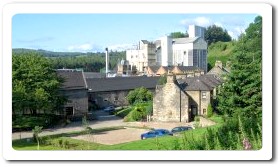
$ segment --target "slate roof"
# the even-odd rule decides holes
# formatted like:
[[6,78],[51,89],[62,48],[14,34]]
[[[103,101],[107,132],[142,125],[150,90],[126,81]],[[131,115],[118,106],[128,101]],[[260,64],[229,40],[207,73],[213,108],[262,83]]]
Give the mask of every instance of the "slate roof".
[[186,91],[195,91],[199,90],[206,91],[210,91],[212,90],[219,85],[222,84],[223,81],[214,75],[201,75],[203,76],[192,77],[188,77],[184,79],[179,79],[177,80],[180,86]]
[[190,38],[189,37],[185,38],[174,38],[173,41],[174,44],[183,44],[196,42],[195,41],[199,38],[201,37],[194,37]]
[[155,74],[161,66],[148,66],[148,68],[150,68]]
[[85,79],[86,78],[105,78],[106,77],[105,73],[91,72],[84,72]]
[[155,89],[158,81],[159,77],[148,77],[145,76],[141,77],[122,77],[102,78],[86,78],[89,90],[89,92],[102,92],[113,91],[130,90],[141,87],[144,87],[148,89]]
[[173,70],[174,66],[162,66],[166,71],[171,70],[169,71]]
[[62,83],[61,89],[65,90],[82,89],[86,89],[87,87],[87,85],[82,71],[69,70],[65,70],[61,69],[63,70],[56,70],[57,73],[59,77],[63,78],[64,80],[63,85]]
[[176,67],[182,71],[194,71],[198,70],[202,71],[203,70],[198,67],[192,66],[178,66]]
[[148,44],[150,43],[146,40],[141,40],[144,44]]

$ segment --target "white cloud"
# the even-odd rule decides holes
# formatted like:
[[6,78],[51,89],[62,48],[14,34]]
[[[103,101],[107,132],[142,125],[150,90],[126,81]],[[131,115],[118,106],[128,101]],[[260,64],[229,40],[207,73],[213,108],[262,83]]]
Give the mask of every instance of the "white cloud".
[[117,51],[124,51],[130,49],[134,48],[133,47],[133,45],[131,44],[117,44],[109,46],[108,45],[108,50]]
[[74,51],[83,52],[92,51],[94,47],[93,46],[93,45],[89,43],[84,43],[86,44],[76,45],[72,45],[67,48],[69,52],[70,51]]
[[184,26],[188,26],[193,24],[196,25],[206,27],[210,25],[211,25],[211,20],[209,18],[203,17],[195,17],[197,18],[189,19],[184,19],[180,21],[180,24]]
[[211,24],[211,20],[205,17],[198,17],[194,20],[196,24],[196,25],[206,27],[210,25]]

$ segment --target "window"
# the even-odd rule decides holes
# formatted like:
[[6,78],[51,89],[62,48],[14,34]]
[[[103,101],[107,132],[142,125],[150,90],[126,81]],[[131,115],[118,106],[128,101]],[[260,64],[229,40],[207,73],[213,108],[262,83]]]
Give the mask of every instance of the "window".
[[206,99],[206,92],[202,92],[202,99]]
[[131,60],[133,57],[133,55],[131,55]]
[[203,109],[203,113],[205,116],[206,112],[206,109]]

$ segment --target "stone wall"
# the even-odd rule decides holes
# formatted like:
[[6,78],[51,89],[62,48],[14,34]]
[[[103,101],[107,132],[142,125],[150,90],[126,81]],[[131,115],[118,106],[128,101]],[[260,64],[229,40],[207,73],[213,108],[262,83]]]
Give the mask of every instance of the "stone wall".
[[116,106],[124,106],[128,105],[128,101],[126,99],[127,94],[128,96],[129,90],[125,91],[121,91],[103,92],[99,92],[89,93],[90,101],[98,105],[98,107],[103,108],[107,107],[111,105]]
[[[90,102],[94,104],[94,103],[98,105],[98,107],[103,108],[107,107],[111,105],[118,107],[121,106],[125,106],[129,105],[129,104],[126,97],[131,90],[122,90],[118,91],[102,92],[90,92],[89,94],[89,98]],[[153,94],[155,90],[153,89],[147,89],[150,91],[151,91]]]
[[168,75],[167,78],[167,83],[163,86],[161,87],[157,87],[153,100],[153,120],[155,121],[176,122],[180,122],[180,108],[181,110],[181,121],[184,122],[189,122],[188,113],[188,96],[179,88],[174,79],[173,76]]
[[[191,91],[187,91],[187,93],[193,101],[191,103],[190,101],[190,106],[192,105],[196,105],[197,107],[197,115],[206,115],[207,113],[207,108],[211,101],[210,98],[211,94],[210,91]],[[202,94],[203,94],[203,92],[205,92],[206,96],[205,97],[205,99]]]
[[68,102],[66,103],[65,107],[73,107],[74,112],[73,115],[75,116],[79,116],[84,114],[88,112],[88,97],[87,90],[85,89],[82,89],[78,90],[71,90],[63,91],[62,93],[68,98]]

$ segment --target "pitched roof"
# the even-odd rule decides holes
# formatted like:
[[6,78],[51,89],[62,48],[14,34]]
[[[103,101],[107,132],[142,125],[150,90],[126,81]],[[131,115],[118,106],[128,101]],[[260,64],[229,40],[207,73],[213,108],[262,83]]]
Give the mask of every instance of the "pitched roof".
[[180,44],[193,43],[199,38],[201,37],[194,37],[190,38],[188,37],[186,38],[174,38],[173,40],[174,44]]
[[223,67],[222,68],[219,66],[214,66],[207,74],[219,75],[219,76],[223,75],[230,72],[229,71],[229,70]]
[[71,70],[67,70],[61,69],[63,70],[58,70],[56,71],[59,77],[63,78],[64,80],[63,85],[62,83],[61,89],[67,90],[72,89],[86,89],[87,87],[87,85],[82,71]]
[[148,66],[149,69],[152,70],[153,73],[156,73],[157,71],[161,66]]
[[214,89],[214,88],[222,83],[222,80],[221,80],[214,75],[201,75],[203,76],[192,77],[188,77],[184,79],[179,79],[177,80],[179,84],[184,90],[189,91],[195,91],[200,90],[209,91]]
[[123,77],[103,78],[88,78],[86,79],[88,84],[89,92],[100,92],[113,91],[130,90],[141,87],[144,87],[148,89],[155,89],[158,81],[159,77],[148,77],[144,76],[142,77]]
[[192,66],[177,66],[178,69],[182,71],[194,71],[198,70],[202,71],[203,70],[198,67]]
[[160,66],[163,68],[167,71],[170,70],[170,71],[175,67],[173,66]]
[[146,40],[141,40],[144,44],[148,44],[150,43]]

